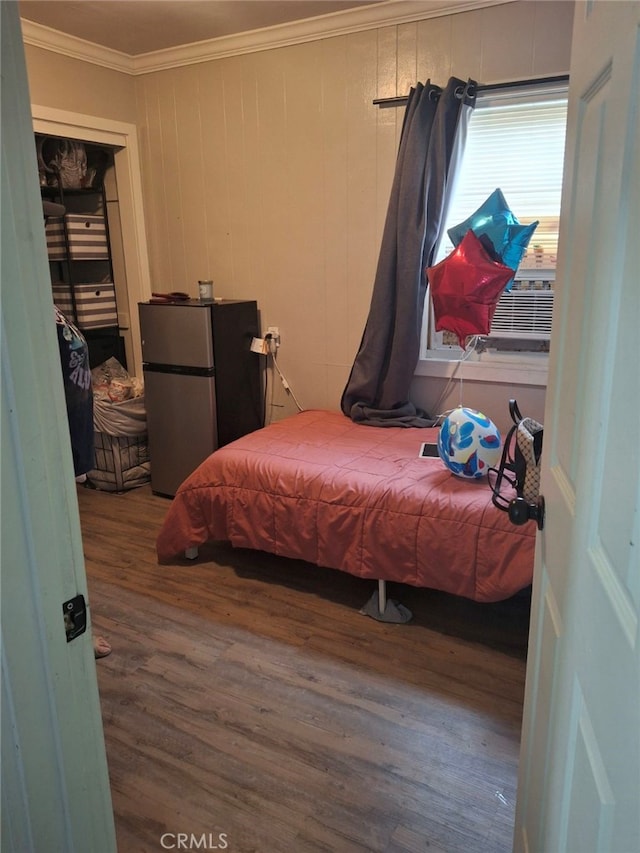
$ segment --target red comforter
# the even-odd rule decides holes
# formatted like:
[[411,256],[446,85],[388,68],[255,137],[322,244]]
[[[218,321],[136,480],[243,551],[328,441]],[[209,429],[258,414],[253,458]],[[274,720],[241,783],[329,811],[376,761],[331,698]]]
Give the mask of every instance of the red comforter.
[[157,539],[158,561],[166,562],[193,546],[212,540],[229,540],[234,546],[261,550],[374,579],[382,579],[441,590],[487,603],[507,598],[531,583],[536,525],[531,522],[516,528],[505,513],[493,507],[487,480],[466,480],[453,476],[438,458],[418,458],[421,442],[434,440],[438,430],[370,427],[356,424],[338,412],[306,411],[245,436],[214,452],[181,486],[172,503]]

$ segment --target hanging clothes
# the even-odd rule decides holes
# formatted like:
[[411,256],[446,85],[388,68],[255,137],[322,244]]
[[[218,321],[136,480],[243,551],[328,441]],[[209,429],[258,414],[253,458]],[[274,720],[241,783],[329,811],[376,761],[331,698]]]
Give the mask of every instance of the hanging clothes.
[[54,306],[57,333],[64,386],[73,460],[75,476],[79,477],[94,468],[94,445],[93,396],[88,346],[86,340],[80,331],[58,308]]

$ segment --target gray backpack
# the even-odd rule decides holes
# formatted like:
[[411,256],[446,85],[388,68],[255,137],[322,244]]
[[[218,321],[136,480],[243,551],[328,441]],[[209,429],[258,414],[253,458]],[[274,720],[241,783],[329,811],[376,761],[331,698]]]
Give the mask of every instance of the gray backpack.
[[[489,469],[489,481],[492,492],[492,502],[498,508],[508,513],[511,520],[514,524],[520,525],[531,519],[536,521],[541,531],[544,523],[544,500],[540,493],[540,470],[543,436],[543,425],[532,418],[522,416],[516,401],[513,399],[509,401],[510,414],[514,424],[506,435],[499,467]],[[503,496],[500,491],[504,479],[516,490],[517,498]]]

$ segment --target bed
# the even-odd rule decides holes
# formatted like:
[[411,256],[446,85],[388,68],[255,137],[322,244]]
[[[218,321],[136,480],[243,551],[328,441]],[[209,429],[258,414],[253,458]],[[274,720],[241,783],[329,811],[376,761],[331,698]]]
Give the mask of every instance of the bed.
[[506,514],[493,506],[487,480],[465,480],[452,475],[439,458],[418,457],[423,442],[436,441],[437,429],[360,426],[338,412],[312,410],[299,413],[249,434],[215,451],[182,483],[166,515],[157,538],[158,561],[165,564],[180,555],[196,556],[198,546],[209,541],[227,541],[236,547],[264,551],[378,581],[378,588],[362,612],[387,621],[407,621],[411,614],[386,598],[386,581],[440,590],[484,603],[508,599],[531,584],[534,558],[535,524],[514,527]]

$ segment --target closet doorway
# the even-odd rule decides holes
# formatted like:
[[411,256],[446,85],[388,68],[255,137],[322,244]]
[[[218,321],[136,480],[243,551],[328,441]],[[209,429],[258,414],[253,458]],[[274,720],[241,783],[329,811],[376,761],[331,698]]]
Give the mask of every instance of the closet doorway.
[[125,344],[128,372],[142,377],[142,359],[137,302],[149,300],[151,293],[142,193],[142,186],[136,125],[35,105],[31,105],[34,133],[67,138],[111,147],[114,152],[114,175],[117,188],[119,232],[118,244],[121,248],[121,291],[118,295],[118,321]]

